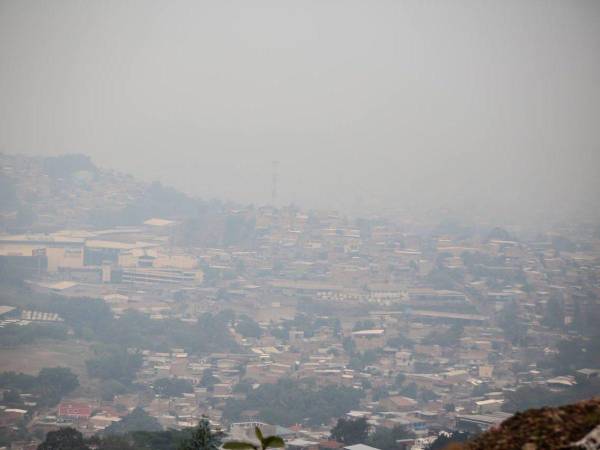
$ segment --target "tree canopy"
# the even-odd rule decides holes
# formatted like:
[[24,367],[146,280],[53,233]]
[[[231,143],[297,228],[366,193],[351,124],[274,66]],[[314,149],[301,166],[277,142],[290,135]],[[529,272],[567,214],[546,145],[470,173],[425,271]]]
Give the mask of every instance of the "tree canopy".
[[383,450],[395,450],[399,447],[397,441],[404,439],[411,439],[415,437],[415,434],[401,425],[397,425],[392,428],[380,427],[375,430],[375,432],[370,435],[367,442],[371,446]]
[[204,418],[199,421],[197,426],[192,430],[189,437],[182,441],[179,445],[178,450],[217,450],[220,448],[222,440],[222,434],[213,432],[210,427],[208,419]]
[[10,372],[5,372],[0,374],[0,388],[13,390],[17,392],[33,394],[37,398],[37,403],[41,406],[53,406],[60,402],[63,396],[71,392],[79,386],[78,378],[69,368],[56,367],[54,368],[44,368],[35,376],[20,373]]
[[249,391],[245,400],[232,399],[228,400],[224,409],[224,416],[231,420],[238,420],[244,410],[258,410],[261,420],[270,423],[287,426],[297,423],[306,423],[310,425],[319,425],[327,422],[333,418],[341,416],[350,410],[356,408],[362,395],[362,391],[347,387],[331,385],[319,388],[312,383],[295,381],[284,379],[275,384],[264,384],[256,389]]
[[155,392],[159,395],[165,397],[182,397],[184,393],[193,393],[193,386],[190,381],[184,379],[178,378],[160,378],[154,382],[153,387]]
[[68,427],[66,428],[62,428],[56,431],[52,431],[48,432],[44,441],[38,446],[38,450],[89,450],[89,448],[86,444],[84,439],[82,433],[72,428]]
[[161,431],[162,427],[158,421],[143,409],[139,407],[134,409],[131,413],[126,416],[119,422],[115,422],[105,429],[105,434],[123,434],[136,431],[147,431],[152,432],[157,431]]
[[346,445],[351,445],[359,443],[365,443],[367,439],[369,431],[369,426],[365,418],[351,419],[339,418],[335,426],[331,431],[331,437],[337,441],[345,444]]

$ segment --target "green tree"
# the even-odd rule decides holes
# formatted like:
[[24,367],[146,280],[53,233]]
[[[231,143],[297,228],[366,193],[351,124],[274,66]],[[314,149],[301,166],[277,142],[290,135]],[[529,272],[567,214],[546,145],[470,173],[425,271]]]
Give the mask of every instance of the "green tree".
[[507,304],[500,313],[498,317],[498,325],[502,328],[507,339],[511,341],[514,344],[518,344],[523,343],[527,335],[527,329],[520,317],[517,304],[514,301]]
[[523,386],[512,392],[507,392],[507,397],[505,402],[502,406],[503,411],[510,412],[517,412],[532,408],[540,408],[549,404],[552,393],[549,389],[541,386]]
[[389,389],[384,386],[380,386],[375,388],[372,391],[372,398],[374,402],[376,402],[380,400],[389,396]]
[[224,311],[214,315],[207,313],[203,314],[198,320],[195,330],[195,351],[202,353],[208,353],[228,351],[234,352],[240,349],[229,330],[229,326],[233,318],[230,312]]
[[300,382],[283,378],[275,384],[263,384],[247,393],[246,399],[240,400],[232,398],[228,400],[224,409],[224,417],[231,421],[239,420],[244,410],[256,409],[263,420],[270,423],[287,426],[297,423],[307,423],[314,426],[330,422],[332,417],[338,417],[350,410],[357,408],[363,392],[349,387],[330,385],[319,388],[315,383],[308,380]]
[[162,378],[155,381],[153,387],[155,392],[159,395],[165,397],[182,397],[184,393],[193,393],[193,387],[190,381],[178,378]]
[[419,390],[417,385],[413,382],[412,382],[407,385],[403,386],[400,390],[400,393],[404,396],[409,397],[415,399],[417,398]]
[[201,386],[206,388],[210,391],[212,391],[214,387],[215,384],[219,383],[220,380],[216,377],[214,376],[213,371],[213,370],[209,368],[204,370],[203,373],[200,383]]
[[140,353],[132,354],[128,353],[126,349],[110,345],[112,346],[104,346],[96,349],[96,357],[86,361],[86,367],[88,372],[91,377],[98,378],[105,380],[116,380],[125,385],[130,384],[135,377],[138,369],[142,367],[143,359]]
[[45,441],[38,446],[38,450],[89,450],[89,447],[85,443],[82,433],[72,428],[68,427],[67,428],[63,428],[56,431],[52,431],[47,434]]
[[234,441],[226,442],[223,446],[224,449],[229,450],[265,450],[269,448],[284,448],[285,444],[282,438],[278,436],[273,435],[264,437],[259,427],[255,427],[255,434],[259,442],[259,446],[249,442],[239,441]]
[[243,314],[239,319],[237,324],[235,328],[238,333],[247,338],[259,338],[262,334],[262,330],[258,323],[248,316]]
[[550,363],[556,374],[565,374],[577,369],[588,367],[597,367],[598,363],[598,356],[600,353],[600,335],[589,338],[570,338],[561,340],[557,345],[558,353]]
[[38,399],[38,403],[42,406],[54,406],[60,401],[62,397],[72,391],[79,386],[78,378],[70,369],[66,368],[57,367],[55,368],[45,368],[41,370],[37,376],[33,376],[20,373],[9,372],[0,374],[0,387],[6,389],[12,389],[18,391],[25,391],[34,394]]
[[339,418],[335,426],[331,431],[331,437],[337,441],[349,445],[366,442],[368,436],[369,428],[366,418],[352,419]]
[[349,337],[345,337],[343,340],[343,347],[345,351],[348,355],[352,355],[355,353],[356,349],[356,345],[353,339]]
[[79,385],[78,377],[69,368],[59,367],[53,368],[45,368],[41,369],[38,375],[37,380],[40,385],[51,386],[60,394],[64,395],[76,389]]
[[434,330],[424,337],[422,343],[427,344],[437,344],[447,346],[452,346],[457,345],[463,333],[463,326],[460,324],[455,324],[445,330]]
[[479,397],[484,395],[492,390],[492,389],[489,384],[484,382],[480,384],[473,387],[471,392],[471,396],[475,397]]
[[125,385],[115,380],[104,380],[100,385],[100,390],[101,398],[106,401],[112,401],[116,395],[120,395],[125,393],[129,390]]
[[178,450],[218,450],[221,444],[222,438],[222,433],[212,433],[208,419],[202,418],[196,427],[191,431],[191,435],[179,445]]
[[410,348],[414,347],[414,342],[403,334],[399,334],[399,335],[389,338],[386,342],[386,346],[397,348],[407,347]]
[[110,435],[101,438],[97,436],[93,436],[92,438],[88,439],[87,444],[92,448],[98,450],[138,450],[129,435],[122,436]]
[[408,430],[403,425],[397,425],[391,429],[382,427],[376,429],[376,430],[368,439],[368,445],[369,445],[382,450],[394,450],[398,448],[397,441],[403,439],[410,439],[415,437],[414,433]]
[[3,395],[3,401],[7,404],[13,406],[21,405],[23,403],[21,398],[19,392],[11,389],[12,390],[5,391]]
[[369,349],[362,352],[357,352],[351,355],[348,365],[348,367],[354,370],[363,370],[366,366],[373,365],[379,358],[381,354],[381,349]]
[[79,385],[79,381],[77,377],[71,370],[64,367],[43,368],[37,377],[38,389],[38,394],[40,398],[40,404],[49,406],[53,406],[60,402],[61,398],[70,392],[76,389]]
[[556,296],[552,296],[548,301],[546,307],[545,313],[543,319],[543,324],[551,328],[560,329],[564,327],[564,317],[565,319],[564,311],[561,299]]
[[394,386],[398,388],[400,388],[406,380],[406,375],[403,373],[399,372],[396,376],[394,382]]
[[130,414],[126,416],[119,422],[115,422],[105,429],[106,434],[123,434],[135,431],[162,431],[162,427],[158,421],[143,409],[139,407],[133,410]]

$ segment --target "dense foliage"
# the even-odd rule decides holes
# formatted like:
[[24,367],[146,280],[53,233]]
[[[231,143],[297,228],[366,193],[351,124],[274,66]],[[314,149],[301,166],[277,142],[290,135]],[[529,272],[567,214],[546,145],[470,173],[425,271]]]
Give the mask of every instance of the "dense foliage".
[[461,324],[457,324],[445,329],[435,329],[422,339],[422,344],[444,345],[448,346],[453,345],[457,345],[459,341],[463,334],[463,328]]
[[565,339],[559,342],[557,346],[558,352],[554,358],[547,363],[558,374],[565,374],[577,369],[588,368],[597,368],[600,361],[598,355],[600,355],[600,333],[595,334],[597,335],[588,338],[584,337],[572,338]]
[[38,450],[89,450],[89,448],[86,444],[82,434],[78,431],[72,428],[66,427],[68,428],[62,428],[58,430],[48,432],[45,441],[38,446]]
[[40,406],[53,406],[60,402],[63,396],[71,392],[79,386],[78,378],[70,369],[66,368],[57,367],[55,368],[45,368],[40,371],[37,376],[28,375],[23,373],[5,372],[0,374],[0,388],[7,389],[20,393],[29,393],[35,396]]
[[184,379],[176,378],[160,378],[154,382],[153,387],[155,393],[161,396],[166,397],[182,397],[184,393],[193,393],[193,387],[190,381]]
[[379,349],[369,349],[362,352],[357,352],[351,353],[351,356],[348,365],[349,368],[360,371],[364,369],[368,366],[374,364],[380,357],[383,352]]
[[220,448],[222,440],[222,433],[214,433],[211,431],[209,421],[203,417],[194,429],[191,430],[190,436],[182,441],[179,447],[179,450],[217,450]]
[[554,391],[542,386],[523,386],[512,392],[507,392],[506,399],[502,409],[507,412],[514,412],[523,411],[532,408],[538,408],[546,406],[556,406],[576,402],[600,395],[600,379],[593,378],[588,380],[580,379],[576,385],[567,389],[559,391]]
[[169,351],[172,347],[185,348],[187,352],[194,354],[204,354],[216,352],[238,352],[239,347],[229,330],[236,316],[230,310],[214,314],[206,313],[200,317],[197,324],[182,322],[176,319],[152,320],[148,315],[132,310],[125,311],[120,317],[114,317],[110,308],[103,300],[80,297],[65,298],[54,294],[47,294],[36,292],[23,285],[3,283],[0,290],[0,299],[3,304],[38,311],[56,313],[64,319],[64,325],[15,327],[10,326],[0,330],[0,345],[16,345],[28,343],[40,338],[64,339],[68,328],[73,330],[75,337],[87,340],[125,348],[140,348],[158,351]]
[[365,418],[351,419],[339,418],[335,426],[331,431],[331,436],[333,439],[346,445],[352,445],[360,443],[365,443],[367,439],[369,431],[369,426]]
[[415,434],[404,427],[400,425],[396,425],[395,427],[391,428],[380,427],[375,430],[375,432],[370,435],[367,441],[367,444],[381,450],[396,450],[398,447],[398,441],[404,439],[411,439],[415,437]]
[[95,435],[88,439],[84,439],[83,435],[78,431],[69,427],[48,433],[45,440],[38,448],[44,450],[178,450],[217,450],[221,444],[222,434],[211,430],[207,419],[202,419],[196,427],[182,430],[150,431],[137,431],[121,434]]
[[236,332],[247,338],[259,338],[262,334],[262,330],[258,323],[248,316],[246,315],[241,315],[235,327]]
[[239,346],[235,341],[230,332],[229,327],[235,316],[232,311],[225,311],[213,315],[209,313],[205,313],[199,318],[197,326],[195,328],[195,335],[196,343],[193,349],[199,353],[228,352],[233,352],[239,350]]
[[244,410],[258,410],[260,419],[265,422],[287,426],[297,423],[306,423],[310,425],[317,425],[328,423],[332,418],[341,416],[350,410],[356,408],[363,392],[352,388],[331,385],[320,388],[309,382],[296,382],[286,379],[274,384],[265,384],[249,392],[245,400],[229,399],[223,413],[228,420],[239,420]]
[[67,327],[61,324],[40,325],[36,324],[30,324],[27,326],[12,324],[0,328],[0,346],[5,347],[14,347],[25,344],[30,344],[42,339],[50,339],[63,340],[67,338]]
[[[323,327],[329,327],[333,328],[334,334],[339,335],[341,331],[341,325],[339,319],[335,317],[330,317],[322,315],[317,315],[313,312],[309,313],[299,313],[291,320],[284,320],[279,324],[270,328],[270,331],[273,336],[283,339],[289,339],[289,332],[292,328],[303,332],[304,337],[308,338],[312,337]],[[311,301],[307,300],[302,302],[302,305],[305,305]]]
[[162,427],[158,421],[147,413],[144,409],[137,407],[131,413],[124,417],[121,421],[112,423],[110,426],[105,429],[105,434],[123,434],[138,431],[147,431],[151,432],[158,431],[162,431]]
[[95,357],[86,361],[86,366],[90,377],[106,380],[114,380],[126,385],[132,383],[135,378],[137,372],[142,365],[143,361],[141,354],[137,353],[131,353],[121,347],[113,346],[100,346],[95,349]]

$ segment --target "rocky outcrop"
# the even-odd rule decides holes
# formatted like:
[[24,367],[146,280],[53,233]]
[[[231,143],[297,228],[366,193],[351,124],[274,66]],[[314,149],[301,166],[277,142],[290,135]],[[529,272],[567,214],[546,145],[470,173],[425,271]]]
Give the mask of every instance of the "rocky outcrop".
[[594,440],[599,438],[597,428],[600,424],[600,396],[586,401],[559,407],[549,407],[529,410],[517,414],[503,422],[498,426],[478,436],[461,447],[466,450],[555,450],[596,449],[600,447]]

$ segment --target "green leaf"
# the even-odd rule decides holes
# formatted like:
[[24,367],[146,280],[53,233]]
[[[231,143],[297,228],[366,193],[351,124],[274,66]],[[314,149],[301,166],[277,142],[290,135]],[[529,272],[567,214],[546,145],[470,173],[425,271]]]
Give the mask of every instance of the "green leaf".
[[257,425],[255,428],[255,432],[256,436],[261,443],[263,443],[264,438],[262,433],[259,427]]
[[258,450],[256,446],[250,443],[246,442],[235,441],[231,441],[223,444],[223,448],[229,450]]
[[272,448],[283,448],[285,447],[285,443],[281,437],[277,436],[268,436],[268,437],[263,440],[265,441],[262,441],[263,449]]

